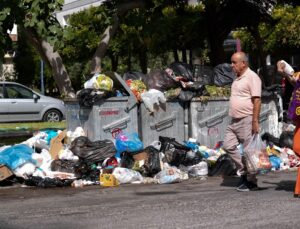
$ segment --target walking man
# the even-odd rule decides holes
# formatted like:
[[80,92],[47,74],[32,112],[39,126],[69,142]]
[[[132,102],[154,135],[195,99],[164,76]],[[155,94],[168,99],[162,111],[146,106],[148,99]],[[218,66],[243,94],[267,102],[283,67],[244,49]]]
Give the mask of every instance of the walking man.
[[227,152],[234,162],[237,168],[237,173],[241,178],[236,191],[248,191],[257,189],[257,180],[255,174],[248,174],[245,162],[237,147],[241,142],[243,148],[247,147],[253,134],[257,134],[259,131],[259,121],[261,102],[261,90],[262,84],[261,80],[257,74],[248,67],[248,58],[244,52],[235,52],[231,58],[231,65],[237,77],[234,81],[231,87],[231,95],[229,103],[229,115],[232,119],[230,125],[227,127],[224,142],[223,149]]

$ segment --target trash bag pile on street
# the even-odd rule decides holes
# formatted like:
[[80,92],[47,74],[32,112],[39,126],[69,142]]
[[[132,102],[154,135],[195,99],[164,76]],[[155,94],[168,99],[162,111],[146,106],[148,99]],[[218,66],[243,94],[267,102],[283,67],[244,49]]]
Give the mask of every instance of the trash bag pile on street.
[[[196,97],[203,96],[230,96],[230,86],[235,77],[229,64],[224,63],[213,68],[205,66],[195,66],[194,69],[188,64],[180,62],[173,62],[165,69],[157,69],[151,70],[147,75],[139,72],[126,72],[122,78],[136,97],[138,102],[143,102],[151,114],[155,111],[154,107],[164,103],[168,100],[189,101]],[[119,97],[128,95],[124,89],[119,85],[117,85],[118,82],[107,75],[98,73],[97,73],[84,83],[84,89],[77,92],[77,98],[81,106],[90,107],[95,103],[113,96]]]
[[[161,136],[149,146],[144,146],[137,133],[118,132],[114,141],[104,139],[92,142],[86,137],[82,128],[78,127],[73,131],[39,131],[26,141],[10,146],[4,146],[0,148],[0,163],[11,171],[11,176],[6,181],[21,183],[28,186],[49,187],[62,187],[66,186],[81,187],[88,185],[116,186],[127,183],[137,184],[144,183],[167,184],[195,178],[207,179],[207,176],[216,176],[220,175],[227,176],[236,175],[236,170],[234,164],[230,158],[222,149],[222,142],[217,142],[213,149],[199,144],[193,139],[179,143],[175,138]],[[280,141],[266,133],[263,137],[273,170],[284,170],[300,166],[300,160],[291,149],[285,146],[281,147],[274,144]]]
[[[61,187],[65,186],[82,187],[88,185],[116,186],[127,183],[143,183],[168,184],[194,178],[207,179],[207,176],[217,176],[222,175],[227,176],[236,175],[236,169],[234,163],[222,148],[222,141],[216,142],[213,148],[202,145],[192,138],[182,142],[169,136],[160,136],[150,144],[145,146],[137,132],[128,132],[121,130],[113,134],[114,139],[98,139],[92,142],[80,125],[74,131],[66,130],[59,131],[49,130],[36,132],[32,137],[19,144],[4,146],[0,148],[0,171],[6,176],[0,177],[0,184],[4,182],[21,183],[28,186],[49,187]],[[228,96],[230,92],[230,85],[234,79],[233,74],[227,64],[219,65],[213,70],[200,67],[195,69],[193,74],[189,65],[178,63],[172,63],[169,67],[163,70],[153,70],[146,75],[136,72],[128,72],[122,77],[139,102],[143,102],[150,113],[155,112],[155,105],[171,99],[186,101],[198,96]],[[109,76],[104,74],[96,74],[85,83],[84,88],[77,93],[79,104],[84,107],[92,107],[94,103],[113,96],[119,97],[128,95],[128,92]],[[292,135],[285,131],[278,139],[266,133],[262,138],[266,144],[265,148],[272,166],[269,170],[281,170],[300,167],[300,160],[292,150]],[[243,154],[243,147],[239,147],[241,154]]]

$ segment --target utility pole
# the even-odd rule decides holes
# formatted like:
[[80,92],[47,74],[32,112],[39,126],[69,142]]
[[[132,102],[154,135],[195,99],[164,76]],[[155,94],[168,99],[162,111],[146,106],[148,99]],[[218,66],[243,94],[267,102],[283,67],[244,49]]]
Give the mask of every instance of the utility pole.
[[44,83],[44,64],[43,60],[40,60],[40,73],[41,87],[41,94],[45,95],[43,94],[45,94]]

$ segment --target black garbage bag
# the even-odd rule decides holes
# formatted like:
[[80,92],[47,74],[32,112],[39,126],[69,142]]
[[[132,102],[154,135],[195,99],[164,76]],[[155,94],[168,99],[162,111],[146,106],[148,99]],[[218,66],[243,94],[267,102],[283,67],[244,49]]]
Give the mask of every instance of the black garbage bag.
[[210,66],[194,65],[194,77],[195,81],[200,83],[204,85],[212,85],[213,83],[213,68]]
[[133,168],[135,161],[133,157],[132,153],[128,152],[123,152],[121,155],[121,159],[120,163],[121,167],[131,169]]
[[236,168],[234,163],[228,154],[222,154],[217,160],[215,164],[211,167],[209,167],[209,171],[208,175],[211,176],[217,176],[221,175],[230,176],[236,174]]
[[116,149],[114,143],[110,140],[100,140],[92,142],[88,138],[84,136],[80,136],[75,139],[71,142],[71,145],[70,150],[87,164],[89,165],[91,164],[103,162],[106,158],[114,156],[116,152]]
[[94,103],[103,100],[112,96],[114,96],[114,94],[112,92],[96,90],[97,89],[86,88],[88,89],[83,89],[78,92],[77,96],[80,106],[87,107],[92,107]]
[[198,163],[202,160],[202,158],[200,154],[193,154],[190,149],[190,148],[177,142],[174,138],[159,136],[159,140],[161,143],[161,151],[165,154],[165,158],[166,162],[173,166],[177,167],[181,164],[185,166],[189,166],[194,165]]
[[292,149],[293,149],[293,140],[294,132],[292,131],[285,131],[287,132],[282,132],[282,133],[279,138],[279,145],[282,149],[282,147],[286,147]]
[[148,158],[143,166],[144,168],[145,174],[141,174],[148,177],[152,177],[156,175],[157,173],[161,171],[161,167],[160,163],[159,152],[156,148],[152,146],[149,146],[144,149],[144,152],[147,152],[148,156]]
[[222,87],[227,85],[231,85],[233,81],[236,77],[235,74],[232,69],[231,65],[227,63],[223,63],[216,66],[213,70],[213,74],[214,84],[217,86]]
[[168,90],[173,88],[177,88],[181,86],[182,85],[178,82],[177,82],[166,73],[166,71],[162,70],[154,70],[147,74],[147,75],[144,80],[144,82],[148,89],[154,89],[164,92]]
[[186,90],[181,90],[179,94],[178,99],[185,102],[189,101],[197,94],[192,91]]
[[262,140],[266,142],[266,144],[271,146],[275,145],[277,146],[281,145],[279,143],[279,138],[277,138],[269,133],[264,133],[261,138],[262,138]]
[[170,68],[172,69],[176,77],[177,76],[181,76],[187,81],[193,81],[193,73],[192,66],[186,63],[182,62],[174,62],[170,64],[169,67]]
[[139,80],[144,81],[146,76],[146,74],[140,72],[130,71],[125,73],[124,73],[123,77],[124,81],[126,81],[130,79],[133,80]]
[[57,171],[62,172],[72,173],[78,178],[82,178],[80,177],[85,176],[91,172],[90,170],[91,170],[89,166],[81,160],[75,161],[67,160],[63,160],[57,159],[52,161],[50,167],[52,172],[53,171]]
[[187,85],[187,88],[181,90],[178,96],[178,99],[182,101],[189,101],[193,98],[199,96],[208,96],[209,94],[206,89],[205,85],[203,83],[199,82],[194,82],[191,84]]
[[71,186],[71,185],[74,180],[75,179],[67,179],[51,178],[47,177],[45,178],[34,176],[29,176],[28,179],[25,180],[24,183],[29,186],[35,186],[45,188],[56,187],[60,187]]

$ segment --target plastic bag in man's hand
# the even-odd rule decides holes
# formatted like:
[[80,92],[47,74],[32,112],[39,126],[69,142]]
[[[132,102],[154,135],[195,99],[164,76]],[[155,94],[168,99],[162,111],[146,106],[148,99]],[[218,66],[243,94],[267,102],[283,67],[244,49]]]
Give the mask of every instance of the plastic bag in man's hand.
[[251,139],[250,143],[245,147],[244,152],[248,172],[254,174],[260,171],[265,171],[270,170],[272,166],[269,159],[266,149],[266,147],[261,138],[259,134],[254,134]]

